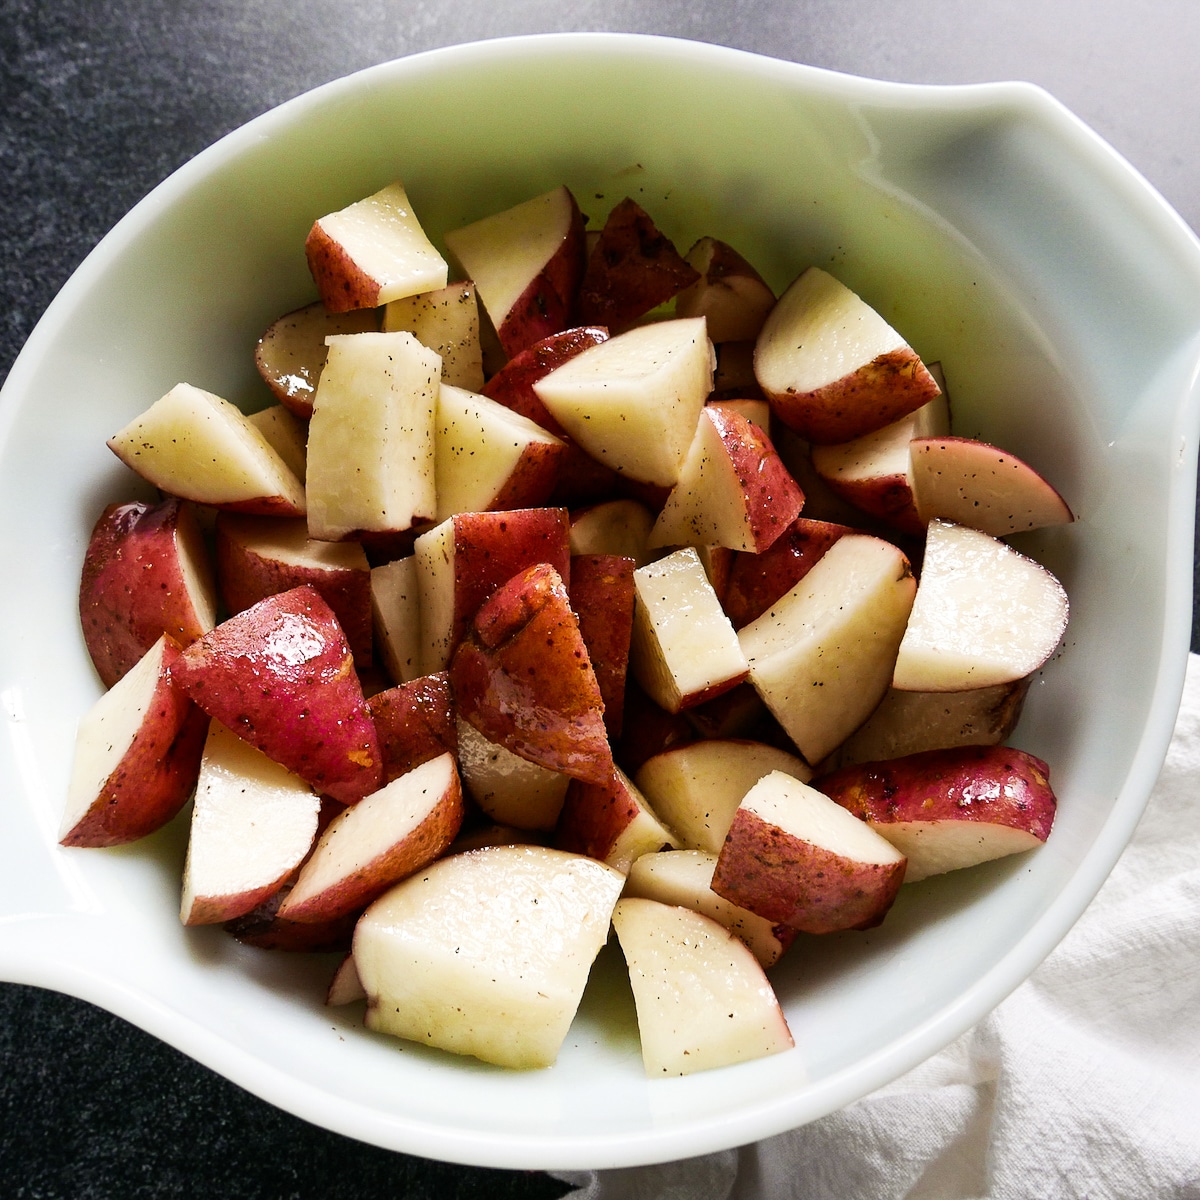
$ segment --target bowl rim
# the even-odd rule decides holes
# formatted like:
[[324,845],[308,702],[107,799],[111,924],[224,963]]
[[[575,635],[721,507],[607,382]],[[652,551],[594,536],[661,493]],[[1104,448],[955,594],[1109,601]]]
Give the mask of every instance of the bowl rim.
[[[742,1106],[736,1113],[692,1121],[678,1130],[647,1127],[634,1136],[471,1135],[337,1098],[260,1060],[120,978],[107,977],[65,957],[33,955],[21,941],[6,942],[0,917],[0,978],[48,987],[92,1001],[136,1024],[283,1110],[356,1139],[426,1157],[490,1167],[558,1169],[631,1166],[694,1155],[699,1139],[712,1150],[736,1146],[795,1127],[843,1107],[912,1068],[971,1027],[1022,982],[1067,933],[1104,882],[1142,814],[1164,759],[1182,692],[1191,628],[1191,579],[1178,555],[1168,556],[1164,627],[1150,715],[1115,805],[1082,869],[1058,892],[1039,920],[1014,947],[954,1000],[884,1049],[793,1094]],[[13,400],[53,342],[60,319],[123,252],[149,218],[168,208],[218,163],[247,152],[257,141],[334,99],[392,75],[563,51],[645,57],[667,55],[701,65],[712,63],[768,73],[784,86],[861,100],[877,99],[912,110],[997,109],[1049,127],[1096,167],[1108,185],[1163,239],[1177,249],[1200,285],[1200,240],[1145,178],[1104,140],[1045,90],[1031,83],[913,84],[872,79],[683,38],[617,33],[551,33],[498,38],[433,49],[370,66],[302,93],[239,126],[181,165],[138,202],[91,251],[52,300],[19,353],[0,392],[0,454],[6,453],[18,407]],[[1174,488],[1168,512],[1168,545],[1191,543],[1194,520],[1194,490]],[[1199,360],[1189,395],[1176,417],[1185,457],[1194,466],[1200,415]],[[41,940],[53,945],[59,921],[42,922]]]

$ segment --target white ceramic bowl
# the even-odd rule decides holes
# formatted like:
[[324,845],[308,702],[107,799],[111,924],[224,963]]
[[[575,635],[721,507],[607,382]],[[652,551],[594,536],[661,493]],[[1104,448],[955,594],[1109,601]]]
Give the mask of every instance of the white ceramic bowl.
[[[0,976],[80,995],[117,1012],[282,1108],[371,1143],[447,1160],[506,1167],[620,1166],[676,1158],[755,1140],[833,1111],[915,1065],[985,1014],[1028,974],[1070,927],[1106,877],[1139,816],[1163,758],[1179,698],[1188,640],[1200,321],[1200,249],[1180,220],[1127,164],[1046,94],[1022,83],[936,89],[871,82],[699,44],[614,35],[564,35],[467,45],[390,63],[321,88],[251,122],[187,164],[132,211],[89,257],[46,313],[12,371],[0,404],[0,479],[4,583],[0,596],[0,782]],[[1053,837],[1041,851],[907,889],[880,930],[799,944],[774,976],[797,1042],[793,1053],[685,1079],[646,1081],[619,955],[605,954],[556,1067],[518,1075],[366,1033],[355,1012],[321,1006],[330,960],[253,952],[214,929],[183,931],[176,917],[184,822],[135,847],[111,851],[62,850],[55,844],[75,725],[100,691],[79,635],[75,588],[87,535],[104,502],[129,496],[132,480],[103,445],[107,436],[181,379],[259,405],[251,346],[270,319],[313,296],[301,247],[312,219],[400,177],[433,235],[562,182],[599,211],[626,193],[639,198],[683,248],[707,232],[736,244],[779,289],[809,262],[830,267],[948,372],[957,431],[998,441],[1045,471],[1077,510],[1079,522],[1028,542],[1068,586],[1074,613],[1064,648],[1034,684],[1016,743],[1050,761],[1061,805]]]

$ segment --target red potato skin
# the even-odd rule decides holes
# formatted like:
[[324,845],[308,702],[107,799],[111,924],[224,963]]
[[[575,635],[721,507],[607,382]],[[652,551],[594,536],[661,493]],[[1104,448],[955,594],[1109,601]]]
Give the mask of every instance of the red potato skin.
[[879,356],[849,376],[807,393],[765,391],[774,416],[813,444],[835,444],[848,441],[884,427],[920,407],[940,394],[940,388],[912,348],[904,347]]
[[834,492],[863,513],[876,518],[903,533],[921,537],[926,526],[918,517],[913,498],[913,493],[906,474],[893,474],[861,480],[849,480],[830,475],[821,475],[825,482]]
[[549,564],[537,564],[509,580],[480,608],[469,636],[453,654],[449,676],[460,714],[486,737],[529,761],[589,782],[603,783],[612,775],[613,763],[603,719],[603,699],[561,577]]
[[964,820],[1007,825],[1025,831],[1044,842],[1049,835],[1056,805],[1049,781],[1049,768],[1043,760],[1015,748],[1003,746],[968,746],[920,752],[898,758],[844,767],[813,781],[811,785],[863,820],[876,824],[904,821]]
[[616,773],[612,772],[606,781],[589,783],[574,779],[569,786],[555,831],[554,844],[557,849],[585,855],[606,862],[624,830],[638,817],[642,810],[636,798]]
[[376,728],[383,760],[384,783],[389,783],[416,767],[448,751],[457,754],[457,724],[448,673],[443,671],[421,677],[372,696],[368,703]]
[[556,436],[564,437],[563,430],[533,389],[533,384],[583,351],[608,339],[607,330],[601,327],[574,327],[553,334],[535,343],[514,357],[484,384],[482,394],[529,419]]
[[80,617],[86,646],[101,680],[107,689],[124,676],[165,633],[184,646],[207,631],[188,592],[180,562],[181,523],[195,523],[190,508],[173,496],[156,505],[140,502],[108,505],[94,527],[84,559],[79,594]]
[[306,585],[313,587],[332,609],[350,644],[356,667],[362,669],[370,666],[373,656],[373,633],[369,569],[307,567],[282,561],[260,553],[237,536],[237,526],[218,514],[215,529],[215,562],[221,599],[231,614],[240,613],[266,597]]
[[153,833],[174,818],[187,802],[195,786],[208,727],[208,716],[195,706],[171,681],[170,669],[180,652],[178,645],[165,637],[161,665],[152,701],[138,733],[86,813],[61,840],[62,846],[101,847],[126,844]]
[[229,894],[196,895],[184,921],[187,927],[222,924],[236,920],[268,903],[275,894],[291,879],[294,872],[290,870],[274,880],[250,890]]
[[464,636],[479,609],[498,587],[525,569],[538,563],[550,564],[563,580],[568,580],[570,571],[569,516],[566,508],[530,508],[484,513],[465,513],[454,516],[455,550],[455,611],[451,645],[457,644]]
[[531,441],[525,448],[507,480],[488,506],[491,511],[498,511],[537,507],[547,503],[555,493],[564,467],[571,455],[572,446]]
[[615,472],[594,460],[567,436],[533,389],[534,383],[584,350],[607,340],[608,331],[600,327],[574,327],[554,334],[537,342],[514,357],[484,385],[481,393],[531,420],[564,441],[566,449],[559,464],[556,485],[547,498],[558,504],[576,505],[611,493],[617,477]]
[[[453,841],[462,826],[464,815],[463,795],[457,769],[452,769],[450,785],[424,820],[401,840],[325,890],[294,906],[284,902],[279,914],[288,921],[324,924],[359,913],[386,890],[439,857]],[[331,825],[324,838],[336,837],[339,830]]]
[[804,494],[784,465],[767,435],[739,412],[717,405],[707,405],[703,413],[717,431],[741,486],[756,554],[765,553],[797,518],[804,504]]
[[572,607],[578,617],[580,632],[591,659],[604,704],[604,721],[610,739],[618,738],[622,730],[625,688],[632,632],[635,601],[634,573],[635,563],[632,558],[613,555],[577,555],[572,558],[569,594]]
[[647,213],[628,196],[613,208],[588,259],[586,271],[579,289],[577,316],[580,324],[602,325],[617,330],[626,327],[651,310],[701,279],[699,272],[684,260],[672,242],[660,231]]
[[679,701],[681,714],[692,708],[709,703],[745,682],[748,677],[748,672],[743,672],[738,675],[705,688],[698,692],[688,693],[681,696]]
[[304,513],[298,509],[296,505],[282,496],[267,496],[252,498],[242,501],[229,501],[212,505],[227,511],[251,515],[284,518],[304,517]]
[[731,568],[727,587],[722,598],[724,608],[734,627],[740,629],[765,612],[802,579],[823,554],[843,535],[854,531],[847,526],[798,517],[766,551],[760,554],[738,552]]
[[652,700],[631,677],[626,686],[622,735],[618,742],[615,757],[624,771],[631,776],[650,758],[673,746],[698,741],[694,727],[682,713],[669,713]]
[[341,244],[331,237],[318,219],[312,226],[305,243],[305,252],[310,271],[323,303],[328,311],[335,314],[357,309],[373,308],[377,306],[380,287],[379,281],[366,273],[356,264]]
[[774,922],[805,933],[820,934],[873,927],[879,925],[903,883],[906,860],[876,866],[853,861],[790,835],[745,808],[738,809],[715,868],[711,887],[717,894]]
[[226,621],[184,650],[171,667],[172,680],[205,711],[318,790],[345,804],[352,804],[381,786],[382,762],[376,732],[354,668],[349,645],[331,609],[312,587],[303,586],[266,599]]
[[367,555],[369,563],[374,567],[411,555],[416,538],[434,526],[432,521],[417,521],[412,528],[402,531],[357,531],[352,539],[360,544]]
[[278,910],[290,892],[291,884],[286,884],[246,915],[224,922],[225,931],[242,943],[259,949],[292,952],[320,952],[349,951],[358,914],[353,913],[325,922],[305,923],[278,916]]
[[503,350],[510,359],[545,338],[568,328],[586,263],[586,243],[583,217],[573,196],[570,196],[572,215],[566,236],[560,246],[502,319],[496,332]]

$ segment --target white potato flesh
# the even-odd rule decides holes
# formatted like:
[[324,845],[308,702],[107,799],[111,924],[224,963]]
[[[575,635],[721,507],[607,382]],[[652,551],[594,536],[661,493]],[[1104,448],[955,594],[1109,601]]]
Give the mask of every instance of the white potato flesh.
[[790,1050],[794,1043],[773,990],[756,958],[738,938],[712,919],[689,909],[642,898],[623,898],[617,905],[612,918],[627,963],[636,1006],[644,1066],[648,1077],[679,1076]]
[[900,861],[903,856],[890,842],[866,823],[821,792],[783,772],[774,772],[757,783],[744,798],[741,806],[768,824],[810,844],[857,863],[887,865]]
[[803,760],[779,748],[764,743],[731,739],[711,739],[671,748],[648,759],[638,770],[634,779],[662,819],[674,829],[687,846],[718,854],[740,802],[752,786],[773,771],[779,770],[807,782],[813,772]]
[[652,556],[648,554],[647,542],[654,523],[654,516],[644,504],[632,499],[619,499],[595,504],[572,516],[570,530],[570,554],[575,555],[616,555],[633,558],[637,566],[645,565]]
[[687,907],[718,922],[745,943],[764,968],[774,965],[784,948],[774,923],[720,896],[710,888],[717,859],[716,853],[689,849],[676,849],[643,854],[631,864],[622,896],[650,899],[666,904]]
[[308,901],[371,866],[374,861],[415,832],[456,786],[454,756],[447,752],[416,767],[349,807],[330,822],[303,866],[279,912],[284,918]]
[[[206,741],[192,815],[181,905],[181,920],[186,924],[209,919],[224,920],[236,915],[233,908],[246,912],[258,902],[255,893],[284,881],[310,851],[317,832],[320,799],[306,783],[213,719]],[[253,898],[239,904],[239,897]]]
[[176,532],[179,565],[186,593],[192,604],[200,630],[207,632],[215,626],[218,608],[216,583],[207,545],[193,506],[185,504],[181,507]]
[[357,531],[404,531],[420,520],[431,520],[436,509],[434,457],[435,416],[440,373],[439,357],[406,332],[335,335],[326,340],[330,351],[317,388],[309,430],[307,481],[310,536],[335,542]]
[[603,860],[626,876],[634,863],[646,854],[659,851],[665,847],[679,848],[680,841],[653,809],[648,800],[625,774],[618,767],[614,772],[614,786],[625,792],[633,802],[637,814],[622,829]]
[[755,374],[765,391],[807,393],[836,382],[881,356],[906,347],[906,342],[874,309],[839,281],[817,267],[810,267],[785,291],[771,311],[756,341]]
[[850,764],[898,757],[927,750],[970,745],[995,745],[1007,738],[1015,725],[1028,688],[1027,679],[990,687],[954,692],[920,692],[891,689],[865,723],[856,730],[824,765],[827,770]]
[[277,497],[295,513],[305,512],[305,488],[254,424],[229,401],[190,384],[179,383],[107,442],[125,464],[166,492],[201,503],[228,506]]
[[871,826],[908,858],[904,883],[909,884],[934,875],[975,865],[1012,854],[1025,852],[1043,843],[1034,833],[1007,825],[974,821],[937,820],[933,821],[901,821],[875,824]]
[[163,665],[165,638],[161,639],[120,679],[100,697],[81,720],[77,733],[65,808],[59,836],[64,838],[83,818],[143,727],[155,694]]
[[371,569],[371,593],[373,628],[377,646],[388,674],[395,683],[406,683],[420,676],[420,606],[415,556],[409,556]]
[[281,404],[276,404],[249,415],[249,421],[259,431],[301,483],[306,480],[306,455],[307,425]]
[[623,875],[590,858],[534,846],[497,846],[445,857],[396,886],[368,908],[356,927],[353,954],[368,1000],[366,1022],[369,1028],[504,1066],[526,1069],[550,1066],[555,1060],[580,1002],[591,964],[607,937],[611,915],[623,883]]
[[319,220],[318,224],[328,237],[340,246],[359,269],[379,284],[378,305],[404,297],[445,287],[448,277],[448,265],[425,234],[413,211],[403,185],[397,181],[376,193]]
[[523,758],[486,738],[468,722],[459,718],[457,722],[458,736],[458,756],[463,785],[482,810],[495,821],[524,830],[550,830],[554,828],[570,783],[570,777]]
[[714,423],[702,413],[678,478],[650,534],[648,545],[653,548],[672,545],[717,546],[750,552],[757,548],[741,474]]
[[443,382],[474,391],[480,390],[484,384],[478,310],[473,282],[466,281],[433,291],[392,301],[385,308],[382,325],[384,332],[407,331],[440,356]]
[[662,321],[637,327],[579,353],[535,383],[533,389],[567,434],[597,461],[635,480],[665,486],[674,485],[695,434],[697,421],[712,385],[714,360],[703,317]]
[[820,475],[837,481],[854,482],[891,476],[908,479],[910,463],[910,444],[914,438],[944,435],[948,430],[947,404],[944,396],[938,396],[915,411],[881,429],[844,443],[812,447],[812,463]]
[[686,547],[635,571],[635,613],[629,664],[640,685],[662,707],[674,713],[733,680],[739,681],[746,676],[747,662],[733,627],[722,609],[696,550]]
[[561,446],[562,441],[522,415],[484,396],[444,383],[439,390],[435,447],[435,468],[437,503],[437,520],[441,521],[461,512],[488,511],[519,468],[522,458],[532,445]]
[[928,526],[921,581],[895,665],[893,686],[906,691],[958,691],[1004,683],[1030,675],[1051,656],[1059,642],[1068,619],[1068,598],[1061,584],[1048,569],[980,530],[936,520]]
[[865,535],[849,534],[839,538],[794,588],[738,633],[752,684],[809,763],[819,762],[862,723],[886,693],[913,602],[915,586],[906,557],[890,543]]
[[473,282],[488,313],[497,327],[562,244],[571,226],[574,208],[566,187],[558,187],[548,192],[448,233],[445,239],[448,248]]
[[451,517],[417,537],[414,543],[413,559],[417,586],[420,617],[420,674],[428,674],[444,669],[449,661],[455,606],[455,574],[456,534],[454,521]]
[[917,511],[925,522],[937,519],[963,524],[997,537],[1050,525],[1070,523],[1074,515],[1055,488],[1032,467],[1005,450],[968,438],[922,437],[911,443],[911,479]]
[[359,978],[352,954],[347,954],[336,970],[327,992],[326,1004],[331,1007],[335,1007],[366,999],[366,994]]

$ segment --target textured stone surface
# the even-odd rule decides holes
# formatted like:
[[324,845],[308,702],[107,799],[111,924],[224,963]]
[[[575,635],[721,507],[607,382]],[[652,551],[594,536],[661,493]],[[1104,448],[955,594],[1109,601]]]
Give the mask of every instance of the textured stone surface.
[[214,1200],[370,1200],[374,1197],[471,1200],[554,1200],[568,1189],[541,1173],[487,1170],[441,1164],[380,1149],[314,1127],[263,1102],[120,1019],[73,999],[29,987],[0,986],[0,1190],[8,1200],[145,1200],[162,1197]]

